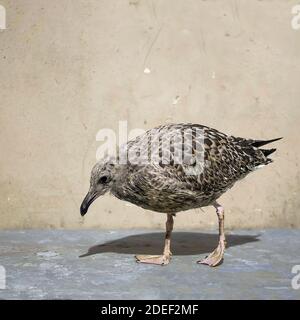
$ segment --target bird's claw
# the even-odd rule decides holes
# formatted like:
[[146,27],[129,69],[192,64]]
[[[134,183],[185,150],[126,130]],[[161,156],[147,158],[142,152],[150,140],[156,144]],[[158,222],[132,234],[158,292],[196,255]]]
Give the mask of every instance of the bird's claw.
[[151,264],[160,265],[165,265],[169,264],[171,259],[171,255],[136,255],[135,258],[136,258],[136,262],[141,263]]
[[211,267],[214,267],[218,265],[222,262],[225,250],[225,241],[220,241],[218,247],[204,259],[196,262],[198,263],[207,265]]

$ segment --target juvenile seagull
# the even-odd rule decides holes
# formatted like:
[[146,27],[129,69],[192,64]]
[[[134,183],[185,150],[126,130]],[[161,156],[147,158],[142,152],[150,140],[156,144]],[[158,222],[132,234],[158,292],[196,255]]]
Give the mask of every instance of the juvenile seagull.
[[219,265],[223,258],[226,244],[224,229],[224,208],[216,201],[220,196],[234,185],[234,183],[253,171],[272,162],[268,156],[277,149],[259,149],[264,145],[282,139],[261,140],[246,139],[227,135],[216,130],[199,124],[168,124],[150,130],[130,141],[122,148],[118,157],[107,157],[97,163],[92,169],[90,181],[90,189],[83,201],[80,210],[82,217],[86,214],[91,203],[100,196],[108,192],[122,200],[128,201],[143,208],[167,214],[165,241],[163,254],[158,256],[152,255],[136,255],[136,261],[142,263],[164,265],[168,264],[171,258],[170,241],[173,228],[173,217],[178,212],[211,205],[215,207],[219,224],[219,243],[216,249],[203,260],[198,261],[198,263],[213,266]]

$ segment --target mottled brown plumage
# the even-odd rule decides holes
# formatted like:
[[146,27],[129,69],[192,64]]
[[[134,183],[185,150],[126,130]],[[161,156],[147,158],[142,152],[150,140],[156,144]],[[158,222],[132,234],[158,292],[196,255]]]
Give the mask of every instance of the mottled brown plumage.
[[[268,164],[273,161],[268,157],[276,149],[259,149],[263,145],[279,139],[266,141],[241,138],[227,135],[209,127],[196,124],[168,124],[150,130],[133,140],[121,148],[121,157],[115,158],[110,157],[97,163],[92,171],[90,190],[81,207],[81,215],[85,214],[91,202],[101,195],[108,191],[119,199],[131,202],[143,208],[168,214],[168,224],[174,224],[170,217],[180,211],[212,205],[216,207],[220,222],[220,217],[219,213],[223,211],[216,201],[221,195],[233,186],[235,182],[241,179],[251,172],[260,167]],[[215,265],[220,262],[220,254],[223,258],[225,238],[217,255],[215,254],[204,263]],[[164,264],[169,261],[170,253],[168,260],[165,256],[137,259],[142,262]]]

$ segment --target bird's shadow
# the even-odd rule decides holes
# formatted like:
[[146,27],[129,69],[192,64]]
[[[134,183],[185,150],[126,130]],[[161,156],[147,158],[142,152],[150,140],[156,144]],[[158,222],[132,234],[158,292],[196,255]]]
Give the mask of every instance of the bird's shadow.
[[[163,243],[165,234],[160,232],[155,233],[147,233],[129,236],[106,242],[102,244],[96,245],[89,248],[87,253],[80,255],[80,257],[84,257],[97,254],[104,253],[139,254],[161,254],[163,247]],[[194,255],[208,253],[214,250],[218,243],[218,235],[209,233],[183,232],[174,232],[172,235],[171,246],[173,255]],[[226,235],[227,247],[242,245],[248,243],[259,241],[259,235],[241,235],[235,234],[235,235]]]

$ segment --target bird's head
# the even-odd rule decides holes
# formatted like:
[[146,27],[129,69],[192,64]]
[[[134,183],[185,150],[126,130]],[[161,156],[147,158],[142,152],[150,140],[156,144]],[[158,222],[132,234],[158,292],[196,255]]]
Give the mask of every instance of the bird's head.
[[90,184],[90,188],[81,205],[80,210],[81,215],[84,216],[87,212],[89,207],[95,199],[109,191],[112,185],[114,180],[115,168],[115,164],[111,161],[106,160],[106,161],[103,160],[96,163],[91,172]]

